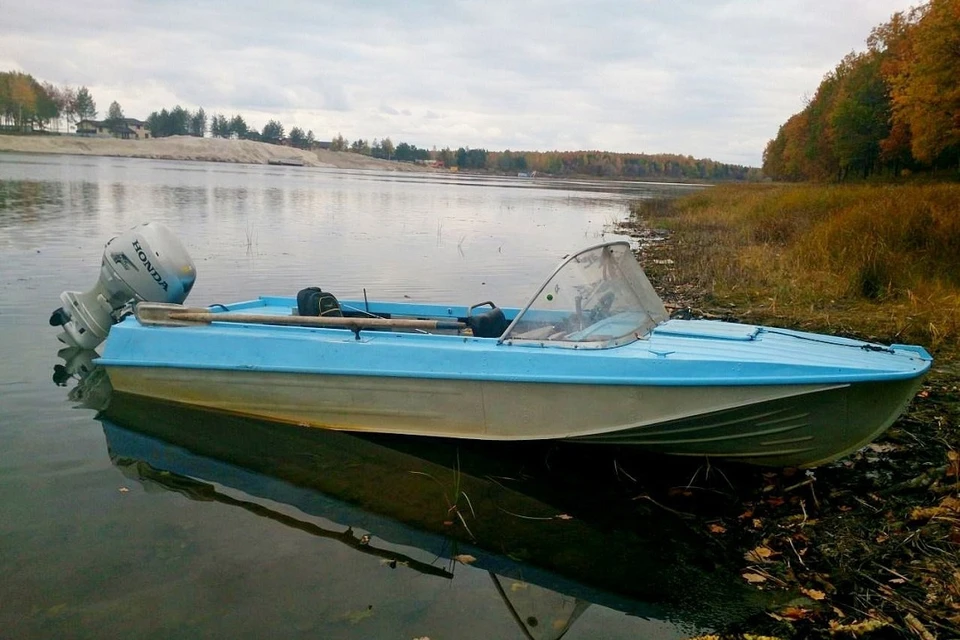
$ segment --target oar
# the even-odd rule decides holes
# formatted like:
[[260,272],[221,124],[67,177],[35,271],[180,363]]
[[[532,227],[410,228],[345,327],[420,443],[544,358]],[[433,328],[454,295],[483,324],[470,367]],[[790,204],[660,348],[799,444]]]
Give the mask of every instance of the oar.
[[466,328],[464,323],[451,320],[388,319],[380,318],[356,318],[321,316],[317,317],[311,316],[250,314],[244,313],[215,313],[205,308],[190,308],[174,304],[141,302],[135,306],[135,314],[140,323],[146,325],[177,326],[188,326],[200,323],[221,322],[310,327],[342,328],[354,330],[369,329],[459,330]]

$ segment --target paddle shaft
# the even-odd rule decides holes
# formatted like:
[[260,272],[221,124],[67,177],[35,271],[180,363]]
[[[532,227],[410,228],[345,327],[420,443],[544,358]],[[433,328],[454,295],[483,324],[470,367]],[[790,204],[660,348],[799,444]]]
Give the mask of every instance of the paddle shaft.
[[170,320],[207,323],[212,322],[225,322],[293,326],[357,329],[384,329],[459,330],[465,328],[465,324],[457,321],[408,319],[362,318],[307,316],[280,316],[234,313],[217,313],[186,311],[172,311],[168,316]]

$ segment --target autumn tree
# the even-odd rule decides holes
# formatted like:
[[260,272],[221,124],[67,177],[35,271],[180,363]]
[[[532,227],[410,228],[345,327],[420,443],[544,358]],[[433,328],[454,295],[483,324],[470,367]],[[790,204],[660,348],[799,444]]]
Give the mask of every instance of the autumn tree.
[[17,127],[22,131],[26,129],[26,123],[31,120],[36,108],[37,96],[29,77],[22,73],[13,73],[9,80],[10,112],[14,117]]
[[392,159],[395,153],[395,148],[393,143],[388,136],[381,141],[381,145],[382,157],[389,160]]
[[960,162],[960,64],[960,0],[932,0],[914,13],[915,24],[907,28],[906,41],[897,51],[898,59],[889,78],[893,103],[894,123],[910,128],[912,154],[918,161],[933,164],[945,156],[951,156],[955,162]]
[[333,151],[348,151],[348,144],[346,140],[342,135],[343,134],[338,133],[331,141],[330,149]]

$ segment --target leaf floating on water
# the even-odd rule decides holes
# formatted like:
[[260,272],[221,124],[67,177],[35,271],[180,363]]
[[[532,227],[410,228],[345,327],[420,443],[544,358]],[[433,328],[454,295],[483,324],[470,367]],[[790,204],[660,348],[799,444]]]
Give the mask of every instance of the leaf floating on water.
[[128,491],[130,490],[126,487],[123,486],[119,487],[119,492],[124,493],[130,492]]
[[386,565],[391,567],[389,568],[396,568],[399,566],[409,566],[409,561],[399,561],[396,559],[392,559],[384,558],[380,560],[380,565],[382,566]]
[[741,575],[748,582],[752,584],[756,584],[764,582],[767,580],[766,577],[756,573],[750,572],[746,572]]
[[355,611],[348,611],[341,616],[341,619],[345,620],[353,624],[357,624],[365,619],[373,616],[373,605],[369,605],[366,609]]
[[477,559],[473,556],[468,554],[460,554],[453,557],[453,561],[454,560],[461,563],[466,565],[474,563]]

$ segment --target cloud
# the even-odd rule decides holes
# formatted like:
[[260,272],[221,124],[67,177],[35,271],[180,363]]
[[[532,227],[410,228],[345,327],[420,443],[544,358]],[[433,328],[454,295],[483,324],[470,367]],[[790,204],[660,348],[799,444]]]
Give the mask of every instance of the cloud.
[[271,118],[313,130],[323,139],[341,132],[348,138],[390,137],[426,147],[461,146],[521,149],[601,148],[613,151],[670,152],[757,166],[765,143],[848,51],[862,48],[870,29],[910,6],[906,0],[786,0],[779,2],[689,0],[683,3],[562,0],[495,1],[349,2],[282,0],[268,4],[244,0],[228,4],[206,0],[105,0],[64,3],[52,0],[5,5],[0,30],[0,63],[55,83],[90,86],[102,111],[115,99],[136,117],[175,104],[230,114],[242,112],[250,123]]

